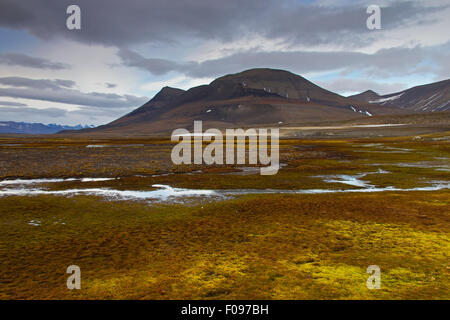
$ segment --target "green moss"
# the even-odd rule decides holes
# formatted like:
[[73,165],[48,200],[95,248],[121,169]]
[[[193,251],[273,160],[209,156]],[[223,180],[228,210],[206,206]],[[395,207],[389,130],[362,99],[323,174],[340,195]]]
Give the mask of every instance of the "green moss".
[[[0,199],[0,216],[2,240],[2,298],[71,298],[234,299],[324,299],[373,298],[388,299],[411,298],[448,298],[449,225],[448,206],[434,204],[448,202],[449,192],[417,193],[394,193],[354,195],[281,195],[248,196],[232,200],[189,207],[176,205],[164,206],[150,206],[144,203],[111,202],[85,196],[69,198],[44,196]],[[82,291],[65,290],[65,268],[73,263],[82,268]],[[364,271],[371,264],[380,265],[382,272],[382,290],[369,290],[364,286],[368,276]],[[32,219],[43,221],[40,227],[34,227],[27,224]]]

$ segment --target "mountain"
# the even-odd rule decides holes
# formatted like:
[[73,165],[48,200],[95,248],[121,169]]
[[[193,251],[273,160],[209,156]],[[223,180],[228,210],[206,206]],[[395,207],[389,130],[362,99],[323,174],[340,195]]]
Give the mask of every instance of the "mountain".
[[433,83],[414,87],[403,91],[386,95],[379,95],[370,90],[357,95],[351,96],[349,98],[360,101],[386,106],[396,107],[406,109],[413,111],[427,112],[446,111],[450,110],[450,79]]
[[368,90],[361,93],[347,97],[355,100],[367,102],[376,100],[380,98],[380,95],[377,93],[371,90]]
[[53,134],[59,132],[63,130],[78,130],[92,128],[95,126],[83,126],[79,125],[75,126],[67,126],[54,124],[50,124],[46,125],[41,123],[28,123],[22,122],[4,121],[0,121],[0,134],[6,133],[25,134]]
[[296,123],[315,122],[327,120],[342,120],[368,117],[378,114],[402,113],[400,109],[381,106],[344,97],[320,87],[300,76],[284,70],[264,69],[252,69],[240,73],[227,75],[219,78],[209,84],[192,88],[186,91],[168,87],[164,88],[146,104],[126,115],[106,125],[91,129],[79,131],[84,133],[146,134],[166,133],[178,128],[192,129],[194,120],[203,120],[204,128],[211,127],[215,128],[283,125],[289,123]]
[[144,113],[158,109],[162,106],[174,100],[185,92],[184,90],[170,87],[166,86],[166,87],[162,88],[160,92],[159,92],[149,101],[129,114],[127,116],[131,116]]

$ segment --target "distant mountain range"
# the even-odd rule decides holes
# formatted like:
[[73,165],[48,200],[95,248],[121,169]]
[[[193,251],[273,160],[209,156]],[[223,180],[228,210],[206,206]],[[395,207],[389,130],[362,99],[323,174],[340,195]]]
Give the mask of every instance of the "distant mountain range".
[[0,134],[4,133],[27,134],[53,134],[59,132],[63,130],[77,130],[90,128],[94,128],[94,126],[83,126],[79,125],[73,126],[67,126],[54,124],[50,124],[46,125],[41,123],[28,123],[22,122],[4,121],[0,121]]
[[378,115],[395,115],[434,111],[445,111],[450,109],[450,99],[449,94],[450,80],[412,88],[398,93],[381,96],[371,90],[347,98],[320,87],[300,76],[284,70],[264,69],[252,69],[240,73],[227,75],[219,78],[209,84],[196,87],[187,90],[165,87],[148,102],[130,113],[108,124],[91,129],[80,130],[79,133],[94,134],[144,135],[149,134],[165,134],[177,128],[192,129],[194,120],[202,120],[204,129],[208,128],[284,126],[290,124],[357,119],[362,119]]

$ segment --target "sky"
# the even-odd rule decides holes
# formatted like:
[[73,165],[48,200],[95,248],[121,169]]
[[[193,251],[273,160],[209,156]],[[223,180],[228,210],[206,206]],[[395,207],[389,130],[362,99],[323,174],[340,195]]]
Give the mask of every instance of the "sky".
[[[450,78],[450,0],[381,1],[343,0],[225,0],[126,0],[0,0],[0,121],[12,121],[93,125],[105,124],[128,113],[148,101],[165,85],[185,89],[208,83],[218,77],[256,67],[283,69],[296,73],[325,88],[343,95],[349,95],[370,89],[382,94],[394,93],[407,88]],[[78,5],[81,10],[81,29],[69,30],[66,25],[68,5]],[[365,23],[370,14],[366,12],[369,5],[380,6],[381,29],[370,30]]]

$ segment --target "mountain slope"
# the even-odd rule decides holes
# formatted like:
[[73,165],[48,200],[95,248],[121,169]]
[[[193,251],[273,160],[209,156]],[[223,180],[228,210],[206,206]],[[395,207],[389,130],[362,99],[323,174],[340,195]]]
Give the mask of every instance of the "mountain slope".
[[359,94],[349,96],[348,98],[354,99],[354,100],[367,102],[372,101],[379,99],[380,99],[381,96],[377,93],[371,90],[367,90]]
[[372,91],[376,95],[367,94],[367,91],[358,95],[348,97],[357,100],[385,106],[396,107],[410,110],[412,111],[427,112],[446,111],[450,110],[450,79],[425,85],[418,86],[399,92],[387,95],[378,95]]
[[153,110],[157,109],[171,101],[175,100],[178,96],[182,95],[185,91],[181,89],[169,87],[167,86],[160,90],[153,98],[142,106],[132,112],[127,116],[132,116],[138,114],[144,113]]

